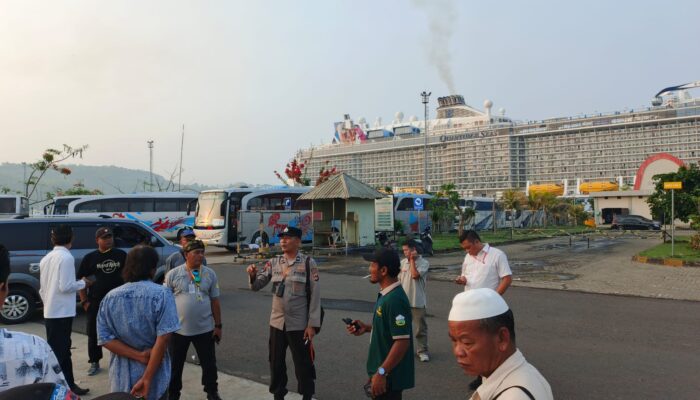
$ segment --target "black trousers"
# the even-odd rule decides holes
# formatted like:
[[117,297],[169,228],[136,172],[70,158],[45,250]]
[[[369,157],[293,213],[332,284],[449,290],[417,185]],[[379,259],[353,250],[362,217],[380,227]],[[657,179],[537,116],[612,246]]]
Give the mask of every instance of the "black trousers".
[[45,324],[47,341],[54,353],[61,368],[66,380],[70,387],[75,386],[71,357],[71,337],[73,317],[65,318],[48,318],[44,320]]
[[215,342],[213,338],[213,330],[202,334],[191,336],[185,336],[173,333],[171,337],[172,373],[168,392],[171,397],[178,397],[182,388],[182,374],[190,343],[194,345],[202,370],[202,375],[201,382],[204,387],[204,391],[208,393],[216,393],[218,390],[218,375],[216,363]]
[[102,346],[98,346],[97,328],[96,324],[100,301],[91,299],[90,304],[87,311],[86,310],[88,344],[89,363],[98,362],[103,358]]
[[384,394],[374,398],[376,400],[401,400],[402,398],[402,391],[391,391],[384,393]]
[[282,398],[287,392],[287,384],[288,380],[286,368],[286,351],[288,346],[290,348],[295,369],[295,373],[298,384],[297,391],[305,397],[310,398],[315,392],[315,382],[316,376],[314,364],[313,364],[308,346],[304,345],[304,331],[289,331],[277,329],[271,326],[270,328],[269,351],[269,356],[271,375],[271,380],[269,391],[277,398]]

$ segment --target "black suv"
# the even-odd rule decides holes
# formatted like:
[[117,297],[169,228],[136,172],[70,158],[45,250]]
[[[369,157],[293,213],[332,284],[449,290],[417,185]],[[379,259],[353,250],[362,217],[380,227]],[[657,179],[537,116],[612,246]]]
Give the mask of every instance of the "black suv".
[[77,272],[83,257],[88,253],[96,249],[95,232],[100,226],[108,226],[114,231],[114,246],[126,251],[138,244],[149,244],[156,249],[160,257],[159,268],[154,279],[158,282],[163,280],[164,271],[163,265],[166,258],[179,249],[150,228],[138,222],[125,219],[99,218],[35,218],[0,220],[0,243],[6,246],[10,253],[11,271],[9,278],[9,293],[0,313],[0,322],[7,324],[20,323],[30,318],[41,305],[39,271],[40,260],[53,248],[50,239],[50,230],[61,223],[73,227],[74,239],[70,250],[75,259]]
[[660,230],[661,226],[660,222],[651,220],[641,216],[637,215],[632,215],[620,216],[618,215],[613,217],[613,220],[611,225],[611,229],[626,230]]

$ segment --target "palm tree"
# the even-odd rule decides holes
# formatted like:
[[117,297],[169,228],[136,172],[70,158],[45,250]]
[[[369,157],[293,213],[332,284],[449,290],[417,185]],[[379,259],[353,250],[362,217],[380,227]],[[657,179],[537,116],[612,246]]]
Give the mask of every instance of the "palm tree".
[[540,196],[540,203],[542,208],[544,212],[544,229],[547,225],[547,212],[554,207],[557,201],[556,196],[551,193],[542,193]]
[[509,189],[503,192],[503,196],[501,202],[504,208],[511,211],[511,238],[512,236],[512,232],[514,228],[515,216],[516,211],[522,207],[526,202],[525,196],[523,192],[518,191],[514,189]]

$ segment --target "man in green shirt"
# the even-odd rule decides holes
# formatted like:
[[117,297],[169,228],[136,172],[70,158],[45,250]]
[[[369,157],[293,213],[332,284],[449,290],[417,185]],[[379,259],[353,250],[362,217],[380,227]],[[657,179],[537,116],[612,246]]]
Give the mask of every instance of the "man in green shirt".
[[401,399],[403,390],[413,388],[415,379],[414,368],[412,333],[412,315],[409,301],[398,279],[400,268],[400,258],[396,252],[382,247],[371,255],[363,257],[369,262],[370,282],[379,284],[381,289],[374,309],[372,324],[367,324],[356,319],[347,328],[348,332],[356,336],[371,332],[371,339],[367,363],[367,372],[370,379],[368,384],[374,399],[390,400]]

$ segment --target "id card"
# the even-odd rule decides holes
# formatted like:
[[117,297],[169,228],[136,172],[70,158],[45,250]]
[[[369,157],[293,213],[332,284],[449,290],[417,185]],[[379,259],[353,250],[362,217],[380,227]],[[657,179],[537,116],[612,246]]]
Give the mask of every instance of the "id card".
[[191,294],[195,294],[195,285],[193,283],[189,283],[188,288],[188,293]]

